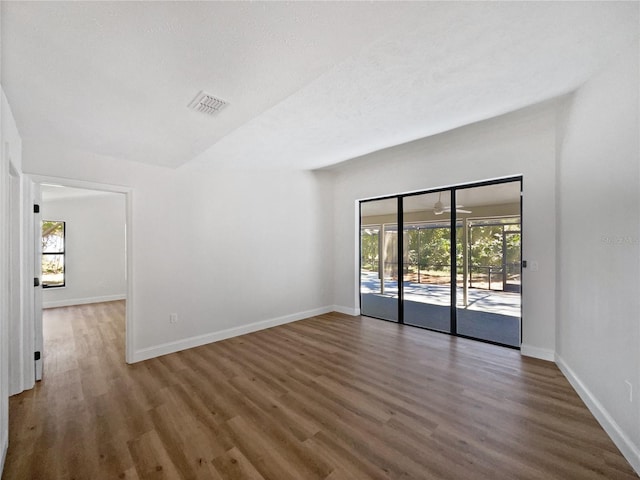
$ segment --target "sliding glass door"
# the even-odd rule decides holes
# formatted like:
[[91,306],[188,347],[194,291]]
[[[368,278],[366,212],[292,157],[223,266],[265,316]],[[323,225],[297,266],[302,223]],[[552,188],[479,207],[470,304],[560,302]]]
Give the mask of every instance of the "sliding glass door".
[[364,315],[518,348],[521,340],[521,178],[509,179],[361,202],[360,228],[361,266],[360,273],[361,311]]
[[416,195],[403,198],[403,291],[404,323],[450,333],[451,297],[451,213],[446,205],[450,205],[451,191],[445,191]]
[[398,275],[398,239],[397,210],[398,200],[394,198],[362,202],[360,208],[361,267],[360,271],[361,299],[361,314],[397,322],[399,317],[399,311],[398,300],[399,296]]
[[515,347],[520,347],[521,304],[520,293],[520,241],[521,237],[520,218],[520,203],[521,193],[520,182],[508,182],[481,186],[456,189],[456,196],[459,203],[468,206],[472,213],[461,213],[460,217],[464,224],[465,236],[459,255],[464,261],[462,276],[456,306],[457,334]]

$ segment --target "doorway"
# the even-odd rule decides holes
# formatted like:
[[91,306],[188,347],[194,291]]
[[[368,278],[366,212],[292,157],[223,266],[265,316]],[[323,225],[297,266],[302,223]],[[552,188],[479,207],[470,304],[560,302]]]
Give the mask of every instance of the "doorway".
[[[132,192],[131,188],[48,177],[32,176],[32,198],[39,206],[35,215],[33,232],[35,238],[33,256],[40,285],[35,288],[34,302],[35,320],[35,348],[41,363],[46,360],[47,353],[44,349],[42,314],[43,307],[60,307],[74,305],[125,300],[124,327],[122,334],[124,349],[123,360],[130,364],[133,357],[132,326],[132,245],[131,230],[132,214],[131,203]],[[53,271],[42,271],[42,220],[48,221],[47,226],[63,225],[65,243],[62,247],[54,241],[56,250],[51,257],[47,267]],[[61,204],[77,205],[69,211],[70,219],[61,218]],[[103,268],[88,260],[91,254],[102,259]],[[90,223],[83,232],[79,231],[81,218]],[[97,204],[112,205],[107,210],[97,210]],[[117,254],[109,245],[118,243]],[[60,204],[56,209],[48,209],[47,205]],[[42,364],[36,363],[36,371],[42,371]],[[118,264],[117,272],[110,264]],[[48,288],[42,288],[43,281]],[[116,199],[117,207],[112,206]]]
[[360,299],[362,315],[368,316],[512,347],[519,348],[521,341],[521,231],[521,205],[522,177],[518,177],[360,201]]

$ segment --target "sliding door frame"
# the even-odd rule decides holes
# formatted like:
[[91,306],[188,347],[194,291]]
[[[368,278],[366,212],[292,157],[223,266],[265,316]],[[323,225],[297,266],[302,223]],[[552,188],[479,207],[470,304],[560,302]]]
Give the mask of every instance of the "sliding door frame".
[[[458,337],[465,338],[518,350],[521,348],[489,340],[473,337],[458,333],[457,328],[457,257],[456,253],[457,245],[457,234],[456,195],[458,190],[515,182],[519,182],[520,186],[519,212],[520,216],[520,231],[522,236],[523,228],[523,175],[514,176],[481,181],[400,194],[363,199],[358,201],[359,217],[359,247],[358,273],[359,303],[360,312],[362,312],[362,219],[362,207],[364,203],[397,198],[396,218],[397,232],[397,255],[398,297],[397,304],[398,310],[397,321],[366,315],[378,319],[404,325],[404,226],[403,203],[405,198],[419,195],[448,192],[450,196],[451,213],[450,218],[450,285],[450,331],[446,332],[419,325],[410,325],[410,326],[447,334]],[[520,306],[520,343],[522,343],[522,300]],[[521,239],[520,250],[521,272],[523,267],[523,243]],[[522,298],[524,288],[522,274],[521,277],[520,297]]]

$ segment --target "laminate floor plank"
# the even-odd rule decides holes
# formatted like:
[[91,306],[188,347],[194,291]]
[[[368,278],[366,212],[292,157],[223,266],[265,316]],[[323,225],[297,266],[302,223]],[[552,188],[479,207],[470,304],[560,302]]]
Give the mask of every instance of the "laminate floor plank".
[[265,480],[265,478],[260,474],[246,457],[235,447],[233,447],[222,455],[215,458],[213,462],[217,470],[223,478],[231,480]]
[[45,335],[44,376],[34,389],[10,398],[9,448],[2,478],[8,480],[100,479],[323,480],[459,479],[484,480],[569,480],[634,479],[638,477],[554,364],[521,356],[518,351],[378,320],[330,313],[130,365],[124,363],[125,302],[121,301],[44,310]]

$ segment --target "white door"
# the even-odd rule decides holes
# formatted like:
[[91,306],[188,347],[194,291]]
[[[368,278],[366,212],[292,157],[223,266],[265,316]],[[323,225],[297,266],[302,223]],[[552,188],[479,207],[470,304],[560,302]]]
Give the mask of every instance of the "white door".
[[42,271],[42,233],[40,207],[41,203],[41,191],[39,183],[33,185],[32,195],[34,208],[33,212],[34,250],[34,339],[35,380],[38,381],[42,379],[43,369],[43,335],[42,312],[42,289],[41,285]]

